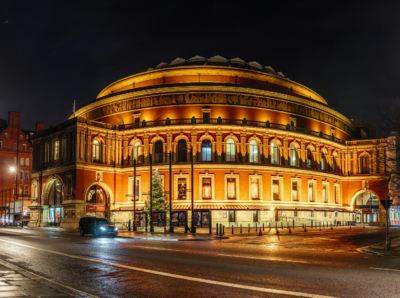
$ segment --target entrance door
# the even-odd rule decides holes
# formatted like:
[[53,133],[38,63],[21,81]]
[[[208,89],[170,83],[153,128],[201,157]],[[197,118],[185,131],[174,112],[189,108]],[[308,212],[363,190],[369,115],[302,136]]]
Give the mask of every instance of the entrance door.
[[63,217],[63,208],[59,207],[60,208],[54,208],[54,226],[55,226],[59,227],[62,219]]
[[229,222],[235,222],[235,211],[229,211]]

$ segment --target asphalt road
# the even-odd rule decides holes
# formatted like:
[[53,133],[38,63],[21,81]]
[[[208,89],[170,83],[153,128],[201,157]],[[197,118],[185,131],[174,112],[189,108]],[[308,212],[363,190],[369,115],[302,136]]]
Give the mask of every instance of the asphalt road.
[[[72,295],[84,297],[73,289],[99,297],[298,297],[400,297],[400,257],[384,257],[360,253],[357,249],[372,244],[383,242],[385,229],[342,228],[331,231],[326,229],[321,232],[311,229],[306,233],[297,228],[292,235],[284,229],[278,236],[274,232],[266,233],[261,238],[255,235],[237,234],[225,240],[178,242],[154,241],[85,236],[81,237],[76,233],[61,232],[50,230],[34,230],[0,229],[0,259],[55,282],[55,287],[62,288],[62,285],[72,288],[67,290]],[[391,228],[391,237],[400,237],[400,228]]]

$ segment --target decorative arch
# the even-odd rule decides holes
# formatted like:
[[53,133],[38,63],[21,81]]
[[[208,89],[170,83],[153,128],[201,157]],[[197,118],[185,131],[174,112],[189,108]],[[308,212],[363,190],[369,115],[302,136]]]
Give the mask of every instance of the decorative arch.
[[306,151],[309,150],[312,152],[315,152],[316,151],[315,147],[311,144],[309,144],[305,149]]
[[338,157],[338,153],[336,149],[332,151],[332,157],[333,155],[336,159]]
[[104,189],[106,193],[108,202],[109,202],[111,206],[114,202],[114,196],[112,191],[109,185],[104,182],[100,180],[101,181],[94,181],[88,184],[86,188],[85,189],[83,199],[85,203],[87,202],[87,198],[89,189],[93,186],[96,185],[98,185]]
[[380,196],[374,191],[370,189],[362,189],[358,191],[352,196],[351,202],[350,200],[350,206],[354,206],[355,200],[358,195],[365,192],[369,192],[375,195],[378,199],[379,200],[380,200]]
[[[42,196],[42,201],[43,205],[48,205],[49,199],[50,189],[54,181],[56,181],[60,183],[61,184],[61,188],[63,191],[63,195],[65,192],[65,186],[61,177],[56,174],[53,174],[47,178],[45,183],[43,185],[42,190],[43,198]],[[47,200],[47,204],[43,204],[46,202]]]
[[235,142],[235,144],[240,143],[239,139],[234,135],[232,134],[234,133],[230,133],[229,135],[224,138],[224,142],[225,142],[229,139],[233,139]]
[[207,139],[211,141],[211,143],[214,143],[215,141],[213,137],[206,132],[206,133],[201,136],[198,141],[199,142],[201,143],[202,141]]
[[134,146],[134,143],[135,145],[138,141],[142,146],[143,144],[143,143],[141,139],[136,137],[136,136],[130,141],[129,146]]
[[[370,174],[372,170],[372,158],[369,152],[365,151],[364,151],[359,155],[358,160],[358,165],[357,163],[358,169],[358,173],[363,174],[361,173],[362,167],[361,160],[363,157],[367,157],[368,159],[368,166],[367,164],[368,170],[368,174]],[[365,174],[367,174],[366,172]]]
[[324,155],[328,155],[328,151],[325,146],[321,149],[321,153],[326,154]]
[[251,141],[254,140],[259,144],[262,144],[262,142],[259,137],[258,137],[255,135],[254,135],[248,139],[248,143],[249,145]]
[[100,134],[97,135],[92,138],[92,143],[97,140],[99,143],[103,143],[104,144],[105,142],[102,136],[100,136]]
[[183,139],[188,143],[190,143],[190,141],[188,137],[181,132],[178,136],[175,137],[174,141],[176,144],[180,141],[179,140]]
[[298,144],[296,140],[292,141],[289,145],[289,149],[292,145],[295,146],[296,149],[300,149],[301,148],[299,144]]
[[364,156],[365,156],[365,155],[369,157],[371,161],[372,158],[370,153],[366,151],[364,151],[359,155],[358,159],[359,159]]
[[151,141],[151,144],[153,144],[159,140],[161,140],[163,143],[164,144],[166,143],[163,137],[162,138],[159,134],[155,134],[157,135],[153,137]]
[[276,136],[275,138],[271,140],[270,145],[272,143],[276,143],[278,146],[279,147],[277,148],[282,147],[282,143]]

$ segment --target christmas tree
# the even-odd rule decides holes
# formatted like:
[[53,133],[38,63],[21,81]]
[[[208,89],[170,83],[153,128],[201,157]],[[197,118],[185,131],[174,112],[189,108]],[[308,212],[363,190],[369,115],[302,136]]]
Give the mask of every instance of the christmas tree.
[[[164,212],[169,209],[169,205],[167,199],[165,195],[161,177],[158,170],[156,168],[152,181],[152,211],[155,212]],[[151,219],[150,210],[150,189],[148,198],[145,202],[145,206],[143,210],[144,212],[148,214],[148,218],[149,218],[148,222],[150,225],[150,217]]]

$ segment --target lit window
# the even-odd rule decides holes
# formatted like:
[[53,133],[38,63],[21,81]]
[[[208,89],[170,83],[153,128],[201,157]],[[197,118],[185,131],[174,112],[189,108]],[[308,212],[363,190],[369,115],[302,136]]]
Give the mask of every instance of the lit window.
[[336,204],[339,203],[339,187],[340,186],[336,185],[334,187],[334,200]]
[[59,150],[60,142],[61,141],[57,140],[55,141],[54,142],[54,160],[59,160]]
[[19,188],[19,196],[22,196],[23,192],[23,185],[20,185]]
[[203,177],[205,178],[202,178],[202,198],[204,199],[208,199],[208,200],[212,199],[212,191],[211,178],[207,177]]
[[25,165],[28,166],[30,165],[30,161],[29,158],[26,158],[25,161]]
[[309,183],[308,192],[308,197],[310,202],[313,202],[314,200],[314,186],[312,182]]
[[17,165],[17,157],[14,157],[14,165]]
[[312,154],[310,150],[308,148],[307,153],[307,160],[306,162],[307,168],[311,168],[312,166]]
[[272,187],[273,196],[273,200],[280,200],[279,184],[279,180],[273,180]]
[[29,178],[29,173],[27,170],[25,173],[25,180],[27,180],[28,182]]
[[258,211],[254,211],[252,212],[253,214],[253,222],[258,222]]
[[323,153],[321,155],[321,170],[324,171],[325,171],[325,157]]
[[20,171],[20,179],[23,180],[24,178],[24,171]]
[[8,138],[8,133],[5,133],[5,138]]
[[212,149],[210,140],[204,140],[202,143],[202,161],[211,161],[211,157]]
[[327,203],[327,197],[326,184],[323,184],[322,195],[324,204],[325,203]]
[[100,144],[98,140],[94,140],[93,143],[93,155],[92,159],[93,157],[93,162],[99,163],[100,162],[101,154],[100,156],[101,149]]
[[235,149],[235,141],[232,139],[228,139],[226,143],[226,162],[235,162],[235,154],[236,156]]
[[229,200],[235,200],[236,198],[236,178],[227,178],[227,196]]
[[260,199],[259,188],[259,179],[257,178],[251,178],[251,198],[254,200],[258,200]]
[[22,140],[23,138],[22,134],[21,136],[20,134],[19,139]]
[[297,153],[296,149],[294,145],[291,145],[290,148],[290,166],[297,166]]
[[186,200],[187,196],[187,179],[185,178],[178,178],[178,200]]
[[332,168],[332,172],[335,172],[335,159],[332,155],[332,163],[331,161]]
[[298,201],[298,182],[296,181],[292,181],[292,201]]
[[20,165],[24,165],[24,158],[20,158]]
[[275,165],[279,164],[279,158],[278,145],[276,143],[272,143],[271,146],[271,164],[277,164]]
[[26,146],[25,143],[22,147],[23,151],[26,151]]
[[133,146],[131,155],[133,160],[138,160],[138,158],[141,154],[141,149],[140,144],[141,146],[140,142],[135,142],[135,144]]
[[258,144],[255,140],[251,140],[253,141],[250,141],[249,148],[250,152],[249,161],[251,163],[258,163]]
[[25,185],[25,189],[24,196],[27,197],[29,196],[29,186],[27,185]]

